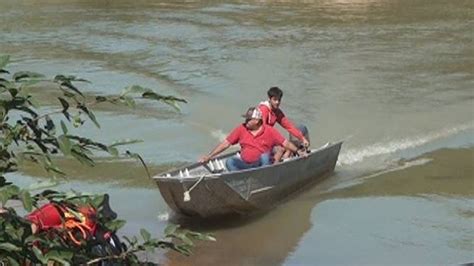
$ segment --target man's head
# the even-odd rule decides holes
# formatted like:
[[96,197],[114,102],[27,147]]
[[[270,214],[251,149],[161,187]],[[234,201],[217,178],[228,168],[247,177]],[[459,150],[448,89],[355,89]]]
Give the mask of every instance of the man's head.
[[263,123],[262,118],[262,114],[258,108],[254,107],[250,107],[244,115],[242,115],[245,119],[245,126],[249,129],[251,130],[259,128],[262,124]]
[[283,92],[280,88],[276,87],[271,87],[267,92],[267,93],[271,107],[273,108],[271,109],[278,109],[280,105],[282,97],[283,97]]

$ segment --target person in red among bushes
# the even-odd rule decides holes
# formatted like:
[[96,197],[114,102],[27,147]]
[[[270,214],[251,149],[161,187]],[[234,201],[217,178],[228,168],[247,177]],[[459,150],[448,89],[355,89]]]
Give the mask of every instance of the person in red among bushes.
[[[283,91],[278,87],[271,87],[267,92],[268,100],[260,102],[258,107],[262,114],[262,119],[264,124],[268,125],[273,127],[277,122],[290,133],[290,139],[296,138],[296,141],[292,141],[292,143],[303,147],[297,147],[300,149],[305,149],[309,146],[308,131],[306,127],[302,125],[295,127],[293,123],[288,119],[280,108],[281,103],[283,95]],[[284,153],[285,152],[286,156],[289,156],[290,152],[287,148],[286,152],[281,149],[277,149],[274,158],[277,163],[280,160]]]
[[[117,215],[110,207],[108,194],[103,194],[103,200],[99,205],[97,209],[88,204],[75,204],[63,202],[50,202],[43,205],[25,216],[25,222],[30,222],[31,234],[50,233],[49,237],[61,237],[65,242],[78,247],[89,241],[94,244],[91,252],[104,255],[111,255],[108,253],[119,254],[122,252],[122,245],[119,238],[115,234],[115,232],[109,230],[98,223],[98,215],[100,214],[102,222],[109,221],[116,219]],[[0,216],[4,215],[6,216],[14,214],[10,209],[0,207]],[[38,246],[47,249],[41,242],[37,242]]]
[[251,106],[243,116],[245,118],[245,122],[236,127],[226,138],[222,143],[221,143],[206,156],[202,157],[198,162],[205,163],[228,148],[232,145],[239,143],[241,147],[240,155],[233,156],[226,161],[226,166],[229,171],[234,171],[267,165],[272,163],[271,156],[273,148],[278,145],[294,152],[300,152],[295,145],[283,137],[277,130],[270,126],[264,124],[262,120],[262,114],[259,109]]

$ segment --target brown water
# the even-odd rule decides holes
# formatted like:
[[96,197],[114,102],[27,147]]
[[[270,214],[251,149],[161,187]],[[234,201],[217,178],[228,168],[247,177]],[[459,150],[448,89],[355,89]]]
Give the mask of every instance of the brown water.
[[[184,161],[193,161],[213,147],[220,138],[239,122],[239,113],[263,99],[268,87],[278,85],[285,91],[283,108],[289,117],[308,126],[314,146],[341,139],[345,140],[335,174],[311,190],[264,215],[234,224],[222,221],[216,226],[198,227],[217,232],[218,243],[200,243],[190,261],[168,254],[149,255],[172,264],[288,265],[341,264],[452,264],[474,260],[473,181],[474,109],[474,47],[472,43],[474,24],[474,1],[321,0],[317,1],[234,1],[224,4],[216,1],[194,2],[52,0],[40,1],[0,1],[0,54],[10,54],[15,62],[10,70],[38,71],[51,76],[60,73],[78,75],[94,83],[83,87],[87,94],[118,94],[122,88],[132,84],[142,84],[162,93],[184,97],[190,102],[177,114],[167,107],[148,105],[126,114],[126,110],[108,107],[100,108],[97,114],[103,129],[85,128],[77,131],[106,142],[127,138],[139,138],[145,141],[130,148],[142,155],[155,173]],[[130,221],[124,232],[133,233],[143,226],[159,235],[172,216],[153,184],[134,162],[104,162],[90,172],[67,159],[62,161],[73,182],[62,187],[112,194],[116,211]],[[21,174],[10,176],[25,185],[45,175],[39,170],[25,165]],[[54,91],[46,87],[37,87],[33,92],[52,108],[57,105]]]
[[169,261],[170,265],[308,265],[451,265],[458,263],[472,261],[474,245],[474,206],[473,202],[474,180],[474,148],[467,149],[444,149],[429,153],[404,163],[390,170],[356,178],[361,183],[345,188],[335,190],[330,179],[265,215],[243,224],[237,222],[228,227],[213,229],[219,242],[199,245],[196,255],[188,258],[173,255]]

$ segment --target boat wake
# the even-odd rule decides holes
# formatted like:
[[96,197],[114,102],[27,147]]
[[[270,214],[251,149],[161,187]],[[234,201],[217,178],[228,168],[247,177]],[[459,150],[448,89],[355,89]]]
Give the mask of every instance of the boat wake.
[[439,139],[445,138],[460,132],[474,128],[474,123],[468,123],[452,128],[446,128],[440,131],[432,132],[428,134],[422,135],[385,142],[376,143],[363,147],[343,150],[339,157],[338,164],[339,166],[356,164],[370,158],[387,156],[399,152],[409,149],[416,148]]
[[422,158],[417,160],[411,161],[398,166],[392,167],[388,169],[376,172],[372,174],[367,175],[357,178],[352,178],[345,180],[339,180],[338,183],[322,191],[321,193],[328,193],[354,186],[362,183],[369,179],[385,174],[392,172],[398,171],[415,166],[422,165],[428,163],[432,161],[431,159]]
[[223,141],[226,137],[227,135],[223,130],[219,129],[216,129],[211,131],[211,136],[219,140],[219,141]]

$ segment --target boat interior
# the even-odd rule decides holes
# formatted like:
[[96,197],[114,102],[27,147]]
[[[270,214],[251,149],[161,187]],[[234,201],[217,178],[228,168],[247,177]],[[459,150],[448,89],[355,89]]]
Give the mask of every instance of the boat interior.
[[[226,160],[230,157],[235,155],[240,156],[239,152],[233,152],[215,158],[211,160],[205,164],[199,163],[195,163],[176,169],[171,170],[162,174],[158,174],[155,178],[185,179],[192,179],[201,178],[205,176],[219,176],[224,173],[229,172],[226,166]],[[330,144],[326,142],[326,144],[319,148],[315,150],[306,150],[309,154],[324,148]],[[283,162],[289,161],[299,158],[297,156],[284,159]]]

